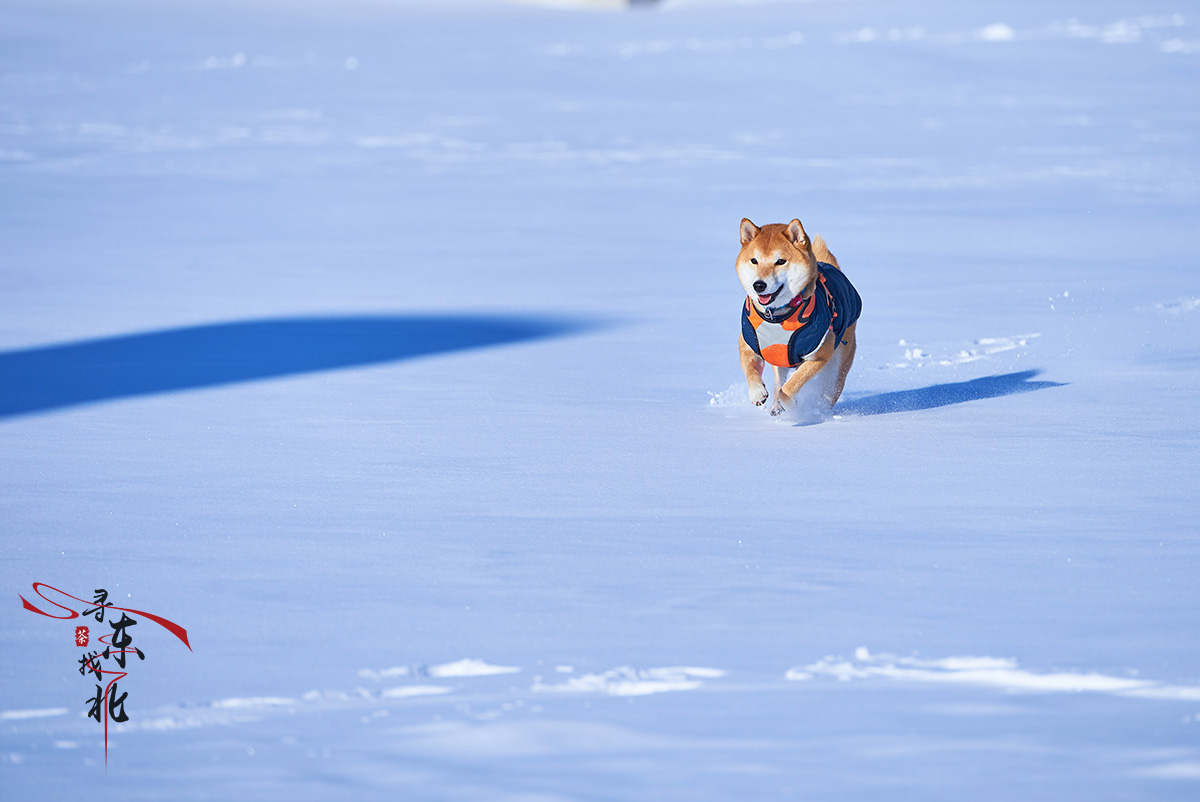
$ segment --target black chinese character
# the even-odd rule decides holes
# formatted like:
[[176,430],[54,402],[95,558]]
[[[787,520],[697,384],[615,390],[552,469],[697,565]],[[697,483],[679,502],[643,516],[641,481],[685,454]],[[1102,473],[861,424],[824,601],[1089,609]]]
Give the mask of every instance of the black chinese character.
[[94,651],[79,660],[80,666],[80,674],[83,675],[88,671],[93,672],[97,679],[101,678],[101,672],[96,661],[99,652]]
[[[125,649],[132,644],[132,637],[126,632],[126,628],[137,624],[137,620],[129,618],[123,611],[120,619],[116,622],[109,622],[114,631],[110,641],[111,647],[114,647],[113,656],[120,667],[124,669],[126,665]],[[140,659],[144,660],[144,654],[136,646],[134,650]],[[106,649],[105,657],[109,656]]]
[[103,589],[94,589],[94,602],[99,606],[81,612],[85,617],[94,613],[94,617],[97,622],[103,622],[105,608],[111,606],[106,603],[108,596],[107,590]]
[[[124,703],[128,693],[122,693],[117,697],[117,683],[113,681],[108,699],[108,717],[114,721],[119,723],[127,721],[128,717],[124,710]],[[96,685],[96,696],[87,700],[91,705],[88,715],[98,722],[102,721],[102,705],[105,695],[100,685]]]

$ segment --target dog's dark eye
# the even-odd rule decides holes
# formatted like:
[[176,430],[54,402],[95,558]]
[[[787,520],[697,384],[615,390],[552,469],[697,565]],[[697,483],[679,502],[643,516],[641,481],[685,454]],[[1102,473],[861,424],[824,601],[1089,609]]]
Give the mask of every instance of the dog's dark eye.
[[755,258],[751,258],[750,261],[751,263],[756,265],[758,264],[758,260]]
[[776,267],[784,264],[788,261],[785,259],[779,258],[775,263]]

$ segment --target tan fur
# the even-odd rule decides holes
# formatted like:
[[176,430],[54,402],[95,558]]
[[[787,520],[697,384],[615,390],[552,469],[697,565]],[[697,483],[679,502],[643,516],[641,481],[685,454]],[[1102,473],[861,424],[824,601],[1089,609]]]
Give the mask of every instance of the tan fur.
[[812,247],[814,254],[818,261],[833,265],[840,270],[840,266],[835,256],[829,250],[823,237],[817,234],[813,239]]
[[[764,294],[774,293],[771,303],[786,302],[798,293],[807,296],[814,291],[818,275],[817,261],[833,265],[840,270],[840,265],[821,236],[809,238],[798,218],[787,224],[768,224],[760,228],[748,219],[743,219],[739,231],[742,247],[737,259],[737,271],[749,298],[762,309],[757,299],[762,296],[753,285],[758,282],[765,286]],[[832,362],[837,362],[834,388],[826,398],[831,408],[841,395],[856,352],[856,322],[848,328],[842,338],[845,344],[835,351],[833,338],[827,338],[818,351],[796,368],[775,368],[775,401],[770,410],[772,415],[779,415],[793,400],[802,387]],[[769,397],[763,378],[765,363],[739,336],[739,359],[747,381],[750,398],[757,405],[763,405]]]

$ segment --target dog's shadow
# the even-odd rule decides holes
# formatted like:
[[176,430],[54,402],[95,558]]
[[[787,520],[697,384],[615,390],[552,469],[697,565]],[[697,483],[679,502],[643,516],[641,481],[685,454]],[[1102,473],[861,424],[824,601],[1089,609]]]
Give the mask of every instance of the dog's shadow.
[[367,365],[564,335],[590,327],[581,323],[517,316],[451,315],[447,314],[294,318],[230,322],[104,338],[0,353],[0,418],[47,411],[89,403]]
[[1006,374],[988,376],[963,382],[938,384],[916,389],[847,397],[834,407],[833,414],[864,416],[927,410],[971,401],[987,399],[1063,386],[1065,384],[1048,381],[1032,381],[1042,372],[1036,369]]

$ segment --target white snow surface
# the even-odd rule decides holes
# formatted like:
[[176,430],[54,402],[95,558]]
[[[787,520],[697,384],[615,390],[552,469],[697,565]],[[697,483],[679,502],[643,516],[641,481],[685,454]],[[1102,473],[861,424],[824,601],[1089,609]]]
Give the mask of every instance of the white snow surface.
[[518,667],[495,665],[482,660],[470,658],[460,660],[428,667],[428,676],[443,678],[454,677],[473,677],[517,673],[522,670]]
[[[503,2],[8,0],[0,8],[0,497],[5,665],[0,694],[0,797],[267,800],[1192,800],[1200,793],[1200,240],[1200,8],[1175,0],[666,2],[607,13]],[[825,237],[864,299],[857,358],[842,401],[827,414],[809,391],[783,420],[749,404],[735,351],[741,293],[733,268],[742,216],[761,224],[798,218]],[[92,646],[74,646],[74,626],[23,610],[34,582],[163,616],[187,628],[191,649],[145,618],[129,631],[144,655],[120,682],[129,721],[104,729],[86,715],[94,684],[78,665],[108,626],[91,620]]]

